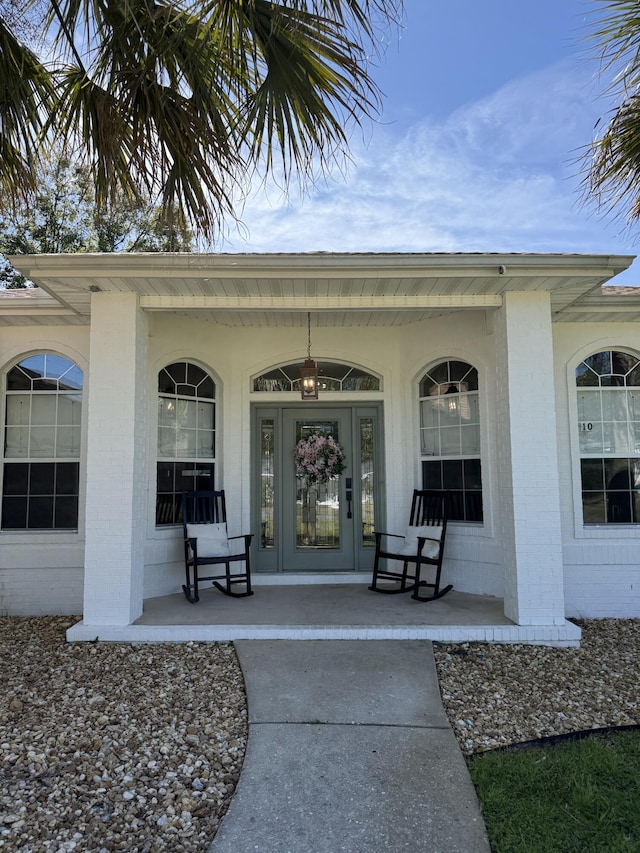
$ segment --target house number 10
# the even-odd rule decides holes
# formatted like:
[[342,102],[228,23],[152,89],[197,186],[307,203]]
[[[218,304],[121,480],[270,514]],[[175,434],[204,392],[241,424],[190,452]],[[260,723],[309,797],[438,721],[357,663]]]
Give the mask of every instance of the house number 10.
[[580,431],[592,431],[593,429],[593,423],[589,422],[581,422],[580,421],[579,426]]

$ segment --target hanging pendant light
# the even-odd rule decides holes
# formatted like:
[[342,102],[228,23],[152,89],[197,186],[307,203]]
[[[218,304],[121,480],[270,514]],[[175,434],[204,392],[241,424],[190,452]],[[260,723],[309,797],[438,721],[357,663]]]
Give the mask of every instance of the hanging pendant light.
[[311,315],[308,311],[308,338],[307,357],[303,365],[300,369],[300,382],[301,396],[302,400],[318,399],[319,384],[318,379],[318,371],[316,363],[311,357]]

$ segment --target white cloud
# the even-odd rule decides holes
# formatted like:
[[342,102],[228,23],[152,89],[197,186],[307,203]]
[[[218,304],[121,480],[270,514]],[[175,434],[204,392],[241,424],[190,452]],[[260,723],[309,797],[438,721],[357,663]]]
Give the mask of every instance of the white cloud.
[[353,150],[354,164],[345,176],[313,190],[306,198],[285,201],[277,190],[259,190],[247,202],[243,220],[249,232],[246,241],[234,234],[218,248],[229,251],[495,251],[632,252],[631,241],[618,235],[614,225],[589,216],[578,204],[576,159],[580,148],[588,142],[599,111],[605,112],[606,103],[595,103],[584,71],[564,62],[505,85],[492,96],[460,108],[442,122],[427,117],[403,132],[381,125],[375,128],[368,145],[356,144]]

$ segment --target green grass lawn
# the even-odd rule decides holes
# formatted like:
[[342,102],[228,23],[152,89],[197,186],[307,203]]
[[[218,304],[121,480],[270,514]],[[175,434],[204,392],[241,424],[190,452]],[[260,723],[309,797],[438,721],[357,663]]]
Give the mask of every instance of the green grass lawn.
[[631,853],[640,853],[640,731],[627,731],[590,736],[584,739],[524,750],[493,751],[470,759],[470,771],[481,805],[493,853]]

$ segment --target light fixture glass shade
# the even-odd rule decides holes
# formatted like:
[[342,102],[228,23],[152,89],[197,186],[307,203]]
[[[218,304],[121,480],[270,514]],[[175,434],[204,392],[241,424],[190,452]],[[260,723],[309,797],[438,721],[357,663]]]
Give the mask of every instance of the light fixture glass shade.
[[319,387],[318,378],[318,370],[315,361],[311,358],[307,358],[300,370],[300,386],[302,399],[318,399],[318,391]]

